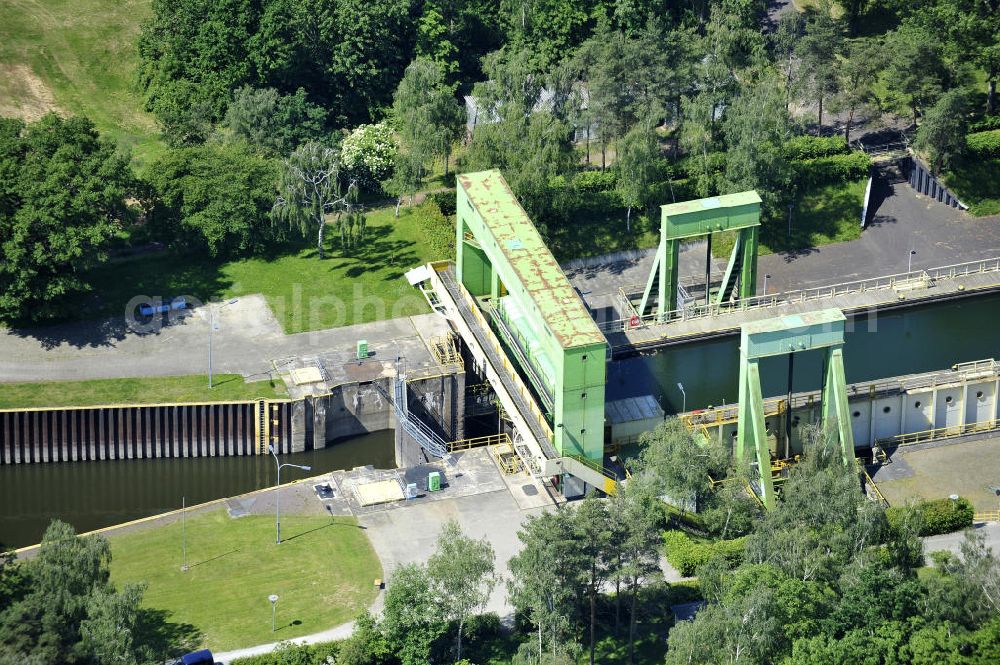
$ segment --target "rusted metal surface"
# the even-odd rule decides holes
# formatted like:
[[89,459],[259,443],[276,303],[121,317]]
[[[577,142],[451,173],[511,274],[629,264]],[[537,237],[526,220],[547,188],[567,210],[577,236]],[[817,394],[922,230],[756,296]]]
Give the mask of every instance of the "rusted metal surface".
[[564,349],[606,343],[605,339],[533,224],[498,170],[480,172],[460,175],[457,180],[493,237],[495,249],[499,250],[513,269],[527,293],[537,306],[547,326]]

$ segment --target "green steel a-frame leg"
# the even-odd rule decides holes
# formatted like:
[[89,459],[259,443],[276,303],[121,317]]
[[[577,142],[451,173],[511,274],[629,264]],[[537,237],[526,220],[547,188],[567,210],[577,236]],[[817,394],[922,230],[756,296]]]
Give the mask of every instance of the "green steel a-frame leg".
[[739,417],[737,425],[737,447],[736,454],[737,464],[741,467],[745,464],[747,449],[752,447],[755,452],[759,475],[759,484],[760,498],[766,509],[771,510],[774,506],[774,492],[771,474],[770,454],[767,442],[767,436],[764,415],[764,408],[757,360],[747,360],[741,353],[741,364],[739,394]]
[[824,371],[824,381],[821,406],[822,412],[822,423],[824,427],[829,426],[832,420],[836,422],[841,451],[844,464],[850,464],[854,457],[854,448],[853,431],[851,425],[842,348],[838,346],[828,349]]
[[642,315],[646,315],[649,307],[652,303],[651,298],[655,284],[656,287],[656,310],[657,318],[661,317],[667,312],[675,310],[677,306],[678,264],[680,243],[676,240],[670,240],[662,237],[652,266],[638,311]]

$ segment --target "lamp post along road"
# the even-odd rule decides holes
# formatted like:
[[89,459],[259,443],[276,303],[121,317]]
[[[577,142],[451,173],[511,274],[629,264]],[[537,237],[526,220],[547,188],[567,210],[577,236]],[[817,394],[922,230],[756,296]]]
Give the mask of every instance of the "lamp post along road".
[[682,383],[678,381],[677,386],[682,394],[682,409],[681,413],[686,413],[686,392],[684,387]]
[[280,521],[280,472],[283,467],[288,467],[297,468],[306,471],[311,471],[311,466],[300,465],[289,463],[280,463],[273,445],[269,445],[268,449],[274,458],[276,463],[277,473],[277,479],[275,499],[276,501],[276,544],[281,544]]
[[279,598],[277,594],[272,594],[267,598],[271,604],[272,608],[272,633],[276,631],[276,604]]
[[908,268],[907,273],[909,274],[911,272],[912,268],[912,259],[916,252],[913,248],[909,251],[908,260]]

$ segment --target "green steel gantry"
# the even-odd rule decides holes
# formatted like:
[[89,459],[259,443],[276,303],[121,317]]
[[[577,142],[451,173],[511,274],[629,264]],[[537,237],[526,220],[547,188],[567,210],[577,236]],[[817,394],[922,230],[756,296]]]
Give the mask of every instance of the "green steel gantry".
[[745,298],[754,295],[756,286],[757,257],[761,199],[755,191],[739,193],[671,204],[661,206],[661,238],[638,311],[640,315],[646,315],[655,302],[655,313],[658,321],[668,313],[677,309],[678,273],[679,251],[681,240],[703,236],[707,238],[706,285],[706,302],[709,302],[712,235],[719,231],[739,231],[724,277],[722,285],[716,296],[716,303],[721,304],[735,297]]
[[457,179],[456,270],[458,281],[476,298],[507,350],[507,355],[532,385],[551,420],[555,450],[563,457],[583,456],[591,460],[603,460],[607,341],[498,170],[459,175]]
[[770,451],[768,445],[758,361],[762,358],[822,349],[826,349],[821,402],[821,421],[824,428],[835,424],[844,464],[852,464],[854,456],[854,443],[849,412],[843,355],[845,316],[837,308],[769,319],[745,324],[741,327],[739,393],[736,457],[738,463],[743,464],[749,449],[756,449],[760,497],[766,508],[774,508],[774,489],[772,481]]

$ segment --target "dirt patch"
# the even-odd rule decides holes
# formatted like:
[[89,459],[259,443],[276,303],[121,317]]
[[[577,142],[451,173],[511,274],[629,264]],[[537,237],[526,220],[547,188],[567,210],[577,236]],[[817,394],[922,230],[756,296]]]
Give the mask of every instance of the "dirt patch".
[[60,111],[52,91],[27,65],[0,63],[0,116],[9,116],[18,117],[28,121],[34,121],[51,111]]

